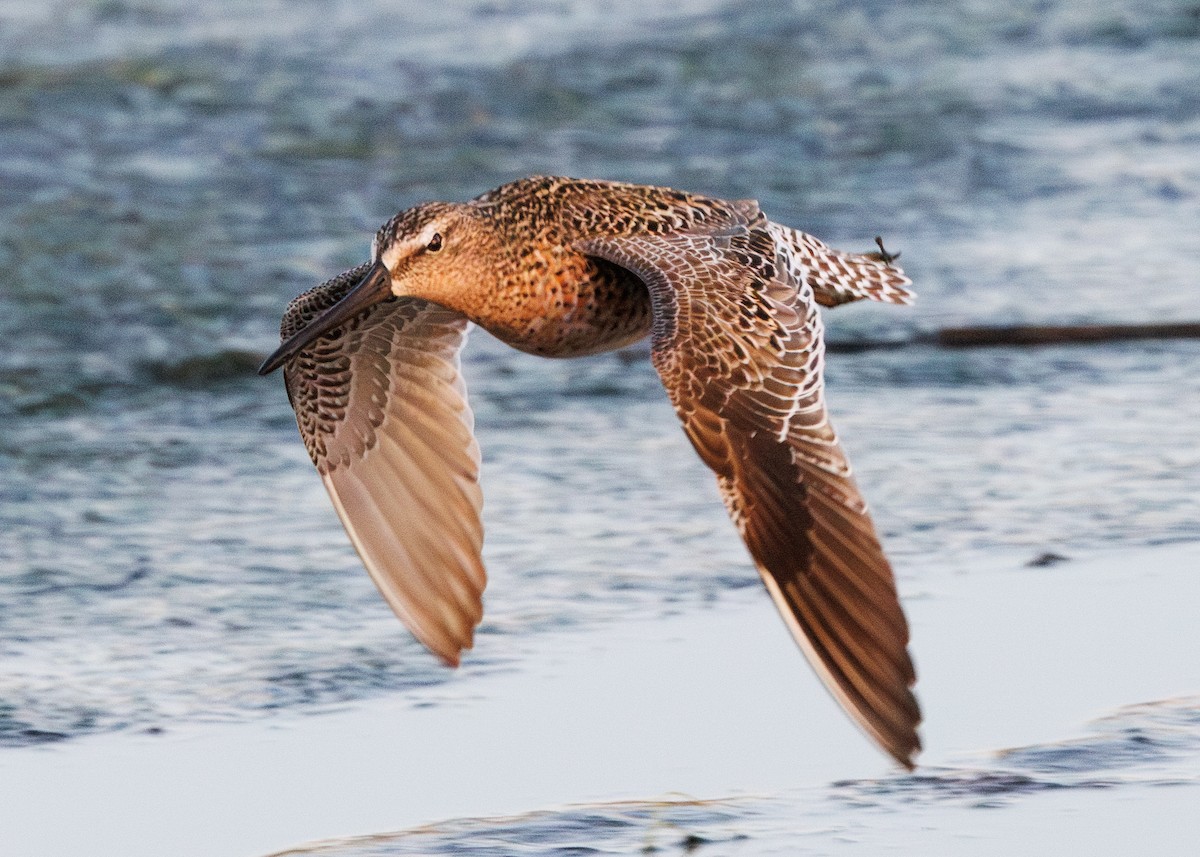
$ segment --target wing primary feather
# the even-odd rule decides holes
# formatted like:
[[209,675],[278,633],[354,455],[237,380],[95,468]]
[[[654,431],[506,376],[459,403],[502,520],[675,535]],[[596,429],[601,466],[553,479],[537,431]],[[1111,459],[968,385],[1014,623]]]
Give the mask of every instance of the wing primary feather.
[[431,608],[434,601],[419,590],[414,592],[412,576],[391,574],[383,570],[376,557],[376,547],[387,547],[387,562],[412,565],[411,549],[403,541],[393,540],[381,535],[390,531],[390,522],[383,518],[378,508],[370,504],[358,505],[348,509],[343,501],[344,497],[356,495],[344,485],[329,492],[349,537],[373,580],[389,605],[410,631],[428,648],[446,662],[456,662],[463,646],[457,637],[455,624],[444,620],[443,611]]
[[[480,456],[473,434],[473,419],[459,369],[459,355],[469,323],[461,314],[413,297],[382,301],[299,352],[285,366],[285,378],[300,430],[339,516],[370,575],[394,612],[423,644],[447,664],[458,665],[462,650],[471,646],[475,627],[481,619],[486,575],[482,561],[481,495],[478,485]],[[282,327],[289,336],[337,298],[355,272],[348,272],[294,302]]]
[[823,329],[813,299],[814,282],[831,301],[868,297],[893,301],[908,296],[903,275],[881,261],[835,253],[816,241],[796,245],[808,255],[798,263],[788,242],[808,237],[759,220],[718,235],[693,233],[595,238],[579,245],[586,252],[627,268],[647,284],[654,314],[652,358],[694,448],[717,475],[727,507],[790,631],[827,687],[855,722],[899,763],[909,768],[920,745],[917,729],[922,716],[911,690],[916,676],[907,649],[909,634],[891,570],[826,414],[821,373]]

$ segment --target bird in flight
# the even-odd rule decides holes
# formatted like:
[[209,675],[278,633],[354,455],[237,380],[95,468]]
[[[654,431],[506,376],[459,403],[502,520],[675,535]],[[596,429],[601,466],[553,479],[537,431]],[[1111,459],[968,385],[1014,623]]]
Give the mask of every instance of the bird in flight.
[[652,362],[694,448],[715,474],[724,503],[787,627],[823,682],[855,722],[900,764],[910,769],[920,746],[914,668],[908,653],[909,632],[890,567],[825,407],[823,323],[818,308],[864,299],[910,304],[909,281],[886,250],[861,254],[839,252],[812,236],[768,220],[754,200],[727,201],[660,187],[541,176],[511,182],[466,203],[428,202],[402,212],[383,225],[373,241],[370,261],[298,296],[283,314],[280,345],[258,371],[266,375],[280,366],[303,440],[351,540],[384,598],[412,633],[447,665],[456,666],[482,618],[483,588],[480,456],[460,366],[460,349],[472,321],[515,349],[547,357],[574,357],[617,349],[650,335]]

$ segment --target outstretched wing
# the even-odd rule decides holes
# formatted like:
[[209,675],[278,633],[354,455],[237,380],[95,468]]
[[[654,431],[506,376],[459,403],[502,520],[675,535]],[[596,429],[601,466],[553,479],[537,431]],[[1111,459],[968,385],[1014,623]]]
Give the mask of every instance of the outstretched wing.
[[822,379],[823,339],[810,284],[792,279],[763,220],[752,220],[709,234],[635,235],[581,241],[578,249],[629,269],[647,284],[654,308],[652,358],[687,434],[703,460],[715,471],[725,503],[784,619],[821,678],[850,715],[890,754],[908,768],[920,746],[917,729],[922,716],[912,690],[916,675],[907,651],[909,633],[890,568],[826,412]]
[[[465,316],[415,297],[385,300],[301,351],[285,365],[285,381],[303,439],[350,537],[370,575],[393,610],[416,637],[447,664],[457,665],[462,650],[472,646],[474,628],[482,618],[482,593],[487,582],[482,561],[481,493],[478,483],[480,456],[458,358],[468,326]],[[342,297],[366,274],[368,265],[348,272],[294,300],[283,319],[284,339]]]

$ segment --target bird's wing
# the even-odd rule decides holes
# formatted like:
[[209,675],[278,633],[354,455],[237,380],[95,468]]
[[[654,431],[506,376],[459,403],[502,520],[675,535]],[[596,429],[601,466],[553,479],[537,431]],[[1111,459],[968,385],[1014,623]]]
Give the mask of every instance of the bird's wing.
[[[449,665],[457,665],[462,650],[472,645],[474,628],[482,618],[482,594],[487,581],[482,561],[481,492],[478,483],[480,456],[458,360],[468,323],[463,315],[417,298],[385,300],[314,342],[285,365],[285,381],[303,439],[351,539],[374,582],[397,615],[423,644]],[[367,273],[363,265],[294,300],[283,320],[285,338],[339,299]]]
[[916,729],[922,716],[912,690],[916,675],[907,651],[909,632],[898,598],[892,572],[825,410],[822,371],[822,329],[809,284],[791,278],[762,220],[708,234],[638,235],[590,239],[577,244],[580,250],[626,268],[646,282],[653,304],[652,358],[688,436],[703,460],[715,471],[725,503],[785,621],[825,684],[857,723],[900,763],[909,768],[920,745]]

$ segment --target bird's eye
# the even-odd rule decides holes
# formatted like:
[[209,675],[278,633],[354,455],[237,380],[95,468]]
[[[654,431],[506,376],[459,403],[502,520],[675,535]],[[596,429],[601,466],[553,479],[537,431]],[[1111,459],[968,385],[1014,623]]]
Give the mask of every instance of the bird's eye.
[[436,252],[442,249],[443,245],[443,239],[440,233],[435,232],[429,240],[426,249],[430,252]]

